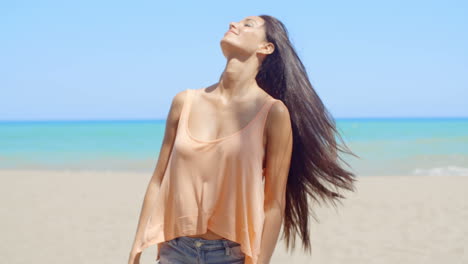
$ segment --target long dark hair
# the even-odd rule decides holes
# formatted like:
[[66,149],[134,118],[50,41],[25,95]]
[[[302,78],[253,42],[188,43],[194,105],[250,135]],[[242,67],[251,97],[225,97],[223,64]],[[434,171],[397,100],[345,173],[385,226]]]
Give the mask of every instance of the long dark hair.
[[[332,190],[341,188],[351,191],[355,191],[354,181],[358,181],[353,173],[344,169],[339,163],[339,159],[349,166],[337,153],[341,152],[360,157],[350,151],[337,131],[335,121],[324,105],[312,86],[308,78],[305,67],[299,58],[289,38],[287,29],[281,21],[269,15],[260,15],[265,21],[266,40],[274,44],[275,50],[263,60],[256,78],[258,85],[273,97],[280,100],[287,106],[291,116],[293,135],[293,148],[286,192],[286,205],[283,224],[283,229],[286,240],[286,248],[295,248],[295,238],[297,233],[301,237],[303,248],[311,252],[311,245],[309,237],[309,215],[319,222],[308,200],[313,199],[319,203],[319,198],[326,203],[331,202],[335,207],[340,198],[346,198],[341,194]],[[335,136],[338,136],[344,147],[337,144]],[[325,185],[331,185],[330,189]]]

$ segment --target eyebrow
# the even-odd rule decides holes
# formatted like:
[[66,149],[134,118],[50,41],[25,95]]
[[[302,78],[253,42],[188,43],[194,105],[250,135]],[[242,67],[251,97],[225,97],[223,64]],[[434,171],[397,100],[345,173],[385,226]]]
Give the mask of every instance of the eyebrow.
[[257,21],[253,19],[248,18],[245,20],[250,20],[255,22],[256,24],[257,22]]

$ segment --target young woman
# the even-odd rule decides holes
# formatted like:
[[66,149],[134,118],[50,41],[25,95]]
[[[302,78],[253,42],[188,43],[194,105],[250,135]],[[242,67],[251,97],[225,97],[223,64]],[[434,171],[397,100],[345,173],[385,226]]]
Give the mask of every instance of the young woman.
[[309,82],[305,69],[290,42],[286,28],[279,20],[271,16],[248,16],[239,22],[232,22],[220,42],[223,53],[227,60],[225,68],[218,82],[206,88],[185,90],[174,96],[166,123],[166,130],[157,164],[147,189],[128,263],[138,264],[143,249],[158,244],[157,262],[162,264],[175,263],[205,263],[210,264],[233,263],[264,264],[269,263],[283,225],[288,249],[291,240],[293,244],[296,233],[301,237],[305,249],[311,250],[308,225],[310,199],[334,200],[345,197],[326,187],[327,182],[334,188],[341,188],[354,191],[354,174],[342,168],[338,162],[338,151],[354,154],[340,148],[335,139],[338,134],[334,121]]

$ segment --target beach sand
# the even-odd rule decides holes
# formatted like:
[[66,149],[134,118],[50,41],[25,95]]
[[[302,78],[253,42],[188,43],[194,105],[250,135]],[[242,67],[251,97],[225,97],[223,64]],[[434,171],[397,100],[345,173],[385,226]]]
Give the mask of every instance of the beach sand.
[[[358,177],[356,193],[343,193],[347,198],[336,208],[326,205],[316,205],[315,210],[319,219],[319,224],[310,217],[310,235],[312,242],[312,255],[305,254],[298,238],[295,252],[287,252],[283,241],[279,242],[272,259],[272,263],[362,264],[366,263],[413,264],[468,263],[468,177],[456,176],[375,176],[371,177]],[[126,263],[134,236],[145,191],[151,175],[147,173],[75,171],[38,171],[0,170],[0,201],[1,218],[0,263],[68,263]],[[146,249],[142,254],[141,263],[155,263],[156,245]]]

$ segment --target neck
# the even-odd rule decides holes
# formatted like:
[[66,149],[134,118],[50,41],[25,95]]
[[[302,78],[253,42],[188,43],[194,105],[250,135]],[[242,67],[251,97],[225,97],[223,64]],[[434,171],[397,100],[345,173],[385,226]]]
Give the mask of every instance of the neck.
[[224,70],[218,86],[220,94],[225,97],[242,97],[252,92],[252,89],[259,88],[256,82],[255,78],[257,73],[258,63],[255,57],[252,57],[242,61],[236,58],[232,58],[228,59]]

